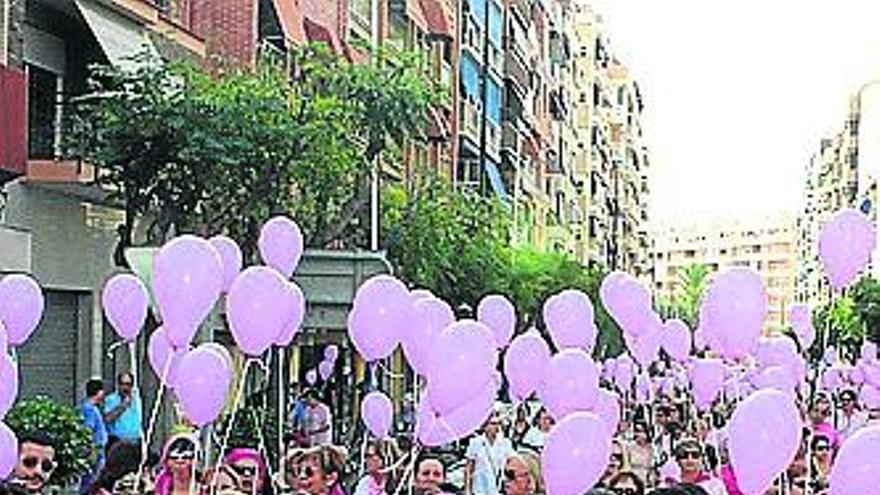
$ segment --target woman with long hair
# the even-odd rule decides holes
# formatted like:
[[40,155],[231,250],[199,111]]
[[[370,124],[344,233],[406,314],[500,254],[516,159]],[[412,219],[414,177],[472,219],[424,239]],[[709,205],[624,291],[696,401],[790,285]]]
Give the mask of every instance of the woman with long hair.
[[354,491],[354,495],[387,495],[392,489],[391,477],[388,469],[392,466],[394,462],[392,445],[389,442],[380,440],[372,440],[366,443],[364,450],[364,458],[365,474],[361,477],[356,486]]
[[298,465],[298,483],[301,492],[310,495],[345,495],[342,484],[346,454],[342,449],[329,445],[321,445],[307,450],[300,457]]
[[536,454],[530,451],[521,451],[516,453],[511,454],[506,461],[504,473],[504,491],[505,495],[540,495],[544,493],[540,459]]
[[195,470],[198,454],[198,438],[189,433],[182,433],[171,436],[165,445],[161,459],[161,471],[156,480],[155,495],[189,495],[197,477]]

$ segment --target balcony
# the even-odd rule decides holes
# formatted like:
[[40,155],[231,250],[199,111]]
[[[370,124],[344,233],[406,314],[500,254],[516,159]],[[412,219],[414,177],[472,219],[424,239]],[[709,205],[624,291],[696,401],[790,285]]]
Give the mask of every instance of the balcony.
[[488,154],[497,158],[501,156],[500,155],[502,144],[502,130],[500,126],[489,121],[486,125],[486,149]]
[[521,146],[521,134],[516,125],[509,120],[505,120],[502,126],[501,137],[501,147],[502,151],[506,151],[519,159]]
[[0,128],[0,184],[26,173],[27,141],[27,126],[26,122],[27,106],[27,79],[25,73],[12,68],[0,65],[0,120],[4,123]]
[[511,52],[507,52],[505,59],[505,73],[518,87],[521,94],[525,94],[531,88],[530,77],[528,70],[518,57]]
[[460,113],[462,121],[461,129],[465,135],[475,142],[479,142],[480,136],[480,132],[481,108],[479,103],[474,103],[467,98],[462,98],[460,105]]

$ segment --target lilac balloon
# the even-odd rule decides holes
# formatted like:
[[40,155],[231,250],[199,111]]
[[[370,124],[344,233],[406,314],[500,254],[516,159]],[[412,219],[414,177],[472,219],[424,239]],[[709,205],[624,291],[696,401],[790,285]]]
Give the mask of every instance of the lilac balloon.
[[156,375],[161,381],[163,378],[165,383],[168,387],[175,388],[179,381],[179,372],[180,364],[187,353],[186,349],[175,349],[168,338],[166,333],[163,328],[158,328],[149,338],[147,350],[148,359],[152,369]]
[[409,327],[407,332],[403,335],[402,344],[404,354],[410,365],[416,373],[423,376],[427,375],[429,362],[435,343],[441,332],[455,321],[454,312],[446,302],[433,296],[416,299],[413,304],[412,309],[413,324]]
[[880,450],[880,425],[873,425],[861,429],[845,442],[838,453],[831,470],[829,495],[880,495],[880,458],[877,454]]
[[823,389],[827,390],[834,391],[840,387],[841,381],[840,370],[836,368],[832,367],[826,369],[823,373],[821,377],[821,384]]
[[873,363],[865,363],[861,368],[863,371],[864,381],[876,387],[880,387],[880,365]]
[[757,377],[755,385],[760,389],[773,389],[790,395],[794,393],[797,385],[797,379],[787,369],[782,366],[772,366],[762,371]]
[[485,387],[486,383],[494,378],[497,359],[494,336],[491,330],[483,324],[472,320],[464,320],[452,324],[444,330],[436,340],[429,364],[427,377],[428,391],[433,409],[442,416],[454,410],[466,402]]
[[179,368],[179,379],[176,389],[176,395],[188,419],[197,426],[201,427],[217,419],[226,402],[227,394],[232,378],[232,372],[224,361],[215,351],[205,349],[200,346],[186,354],[181,361]]
[[873,224],[865,215],[855,209],[845,209],[836,213],[821,229],[818,245],[819,255],[828,279],[833,288],[839,291],[853,282],[858,275],[869,263],[876,244],[876,236]]
[[697,359],[691,365],[689,377],[695,401],[699,408],[705,408],[712,404],[723,387],[724,384],[725,372],[724,366],[720,360],[714,359]]
[[477,309],[477,320],[483,323],[493,331],[498,349],[504,349],[509,343],[513,335],[516,324],[516,312],[512,303],[505,297],[501,295],[487,295],[479,303]]
[[611,454],[611,439],[607,427],[599,417],[590,412],[578,412],[563,419],[552,429],[547,437],[541,460],[544,480],[548,495],[579,495],[585,493],[595,485],[605,471]]
[[233,369],[233,362],[231,354],[227,348],[220,344],[215,342],[211,342],[207,343],[203,343],[198,347],[207,351],[213,352],[219,357],[223,360],[227,367],[231,370]]
[[691,347],[691,333],[687,326],[683,321],[676,319],[672,319],[665,322],[662,337],[661,345],[664,351],[674,360],[680,362],[685,361],[690,353]]
[[0,479],[6,479],[13,471],[19,460],[19,453],[18,440],[14,432],[7,426],[5,422],[0,422]]
[[792,397],[776,390],[765,389],[755,392],[738,405],[731,419],[728,433],[731,463],[740,489],[745,493],[758,495],[765,493],[777,477],[789,466],[796,456],[801,440],[801,420],[800,415]]
[[790,323],[795,330],[811,323],[810,310],[808,304],[796,303],[789,307],[788,315]]
[[241,250],[237,243],[229,237],[221,235],[217,235],[209,239],[209,243],[214,247],[220,257],[222,268],[222,286],[221,291],[227,294],[231,285],[242,269],[243,263],[243,259]]
[[860,391],[860,399],[867,409],[872,409],[880,408],[880,389],[871,385],[864,385]]
[[860,354],[862,359],[869,362],[873,362],[877,360],[877,344],[869,341],[865,341],[862,346]]
[[318,374],[317,370],[313,369],[306,371],[305,379],[308,385],[313,386],[317,383],[318,378]]
[[492,413],[494,404],[497,397],[498,382],[493,378],[484,385],[482,389],[465,403],[454,410],[445,415],[438,415],[432,410],[430,397],[424,397],[417,407],[416,436],[423,445],[429,447],[441,446],[466,437],[474,433],[485,423]]
[[653,399],[652,386],[650,378],[648,374],[643,372],[636,377],[635,392],[635,398],[636,402],[643,404],[651,402]]
[[636,337],[627,337],[630,345],[631,352],[637,363],[643,368],[647,368],[651,363],[657,359],[663,336],[663,332],[662,323],[657,315],[653,315],[647,322],[646,328],[642,334]]
[[324,350],[324,360],[332,363],[336,361],[339,355],[339,350],[338,346],[334,344],[329,344]]
[[4,325],[0,320],[0,354],[8,354],[8,335]]
[[286,347],[292,344],[293,340],[300,330],[307,312],[305,296],[299,286],[293,282],[286,282],[287,293],[284,298],[285,316],[281,332],[274,341],[274,344],[280,347]]
[[645,321],[652,310],[652,304],[650,292],[640,282],[630,275],[619,271],[608,274],[603,281],[600,290],[600,299],[608,312],[624,332],[636,336],[641,335],[645,329]]
[[589,411],[595,406],[598,397],[599,387],[599,369],[590,356],[582,349],[565,349],[552,357],[545,368],[538,391],[538,395],[542,403],[554,419],[559,420],[576,411]]
[[358,289],[348,323],[348,332],[354,346],[365,360],[372,361],[383,359],[391,355],[410,323],[412,303],[412,299],[405,285],[396,278],[386,275],[379,275],[369,279]]
[[711,332],[706,337],[711,347],[725,358],[741,358],[751,352],[760,337],[768,312],[768,297],[763,280],[758,273],[750,269],[736,267],[717,275],[709,287],[703,301],[700,312],[700,322],[706,332]]
[[267,266],[274,268],[286,279],[290,278],[294,272],[302,255],[304,243],[302,233],[298,225],[291,219],[285,216],[276,216],[265,223],[261,230],[258,241],[258,246],[261,258]]
[[608,429],[609,435],[613,435],[617,430],[621,416],[621,410],[620,397],[615,393],[604,388],[599,390],[598,396],[593,411],[603,422]]
[[323,381],[327,381],[329,379],[333,376],[335,370],[334,363],[329,361],[325,360],[319,363],[318,370],[319,375]]
[[19,389],[19,375],[16,366],[7,354],[0,354],[0,418],[3,418],[11,409],[18,395]]
[[550,359],[550,351],[546,342],[537,331],[533,330],[516,337],[507,349],[504,362],[504,372],[507,379],[512,397],[518,402],[526,400],[537,388],[540,383],[542,374]]
[[387,437],[392,425],[393,417],[393,407],[391,401],[385,393],[375,391],[366,395],[363,400],[361,406],[361,418],[368,429],[376,438],[383,439]]
[[102,304],[106,317],[116,332],[123,340],[130,342],[136,339],[142,328],[146,319],[149,301],[147,290],[139,278],[131,274],[124,273],[113,276],[106,284],[102,292]]
[[155,256],[152,269],[152,282],[155,299],[168,339],[178,348],[185,348],[189,345],[196,333],[200,324],[210,313],[219,297],[222,286],[222,265],[219,254],[208,241],[191,235],[185,235],[176,238],[165,244]]
[[290,288],[287,282],[277,271],[267,267],[255,266],[246,269],[237,277],[230,288],[226,302],[226,316],[230,326],[230,330],[239,348],[248,356],[260,356],[271,346],[287,327],[290,319],[289,306],[285,304],[290,296]]
[[700,351],[704,350],[709,346],[706,340],[705,331],[703,327],[699,325],[694,332],[693,337],[693,342],[695,351]]
[[34,279],[27,275],[21,274],[13,274],[5,276],[0,283],[0,320],[4,325],[7,333],[8,345],[15,347],[24,344],[37,327],[42,317],[45,302],[42,290]]
[[597,329],[594,322],[594,313],[592,304],[587,295],[580,291],[574,290],[566,290],[548,298],[543,307],[543,314],[544,322],[553,341],[558,349],[575,348],[581,348],[591,352],[595,344],[597,333]]
[[635,374],[633,361],[627,355],[622,355],[617,360],[617,364],[614,369],[614,382],[619,391],[625,393],[629,391],[633,382]]

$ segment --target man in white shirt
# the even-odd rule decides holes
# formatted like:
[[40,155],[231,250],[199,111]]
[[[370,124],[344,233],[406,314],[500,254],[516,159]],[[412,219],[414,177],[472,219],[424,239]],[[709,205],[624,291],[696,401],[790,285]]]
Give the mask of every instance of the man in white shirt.
[[851,389],[846,389],[841,392],[839,396],[840,404],[840,409],[837,417],[836,428],[844,439],[848,438],[868,423],[868,414],[861,410],[858,406],[858,400],[856,392]]
[[466,457],[468,461],[465,473],[465,495],[498,495],[500,492],[507,458],[515,452],[510,441],[502,436],[500,426],[500,420],[497,413],[493,413],[484,426],[483,433],[472,438],[467,448]]

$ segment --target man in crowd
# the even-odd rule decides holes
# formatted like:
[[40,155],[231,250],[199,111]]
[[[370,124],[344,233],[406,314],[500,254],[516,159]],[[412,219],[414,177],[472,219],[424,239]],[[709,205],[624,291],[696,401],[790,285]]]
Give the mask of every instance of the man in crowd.
[[482,433],[471,440],[467,448],[466,457],[468,461],[465,472],[465,495],[499,495],[501,488],[501,483],[507,458],[515,452],[509,439],[502,436],[500,421],[497,413],[493,413],[485,424]]
[[332,426],[332,414],[328,406],[322,403],[319,399],[317,391],[313,389],[309,389],[304,393],[305,401],[305,413],[304,430],[309,446],[316,446],[320,445],[331,444],[333,435]]
[[415,495],[435,495],[441,492],[441,486],[445,484],[446,480],[446,469],[444,464],[439,457],[428,454],[423,454],[417,462],[413,479],[413,486]]
[[29,432],[19,435],[19,460],[14,470],[10,480],[12,484],[22,487],[31,495],[43,493],[56,468],[54,443],[44,432]]
[[107,448],[117,441],[122,440],[138,443],[142,440],[142,405],[138,392],[134,386],[134,379],[131,373],[125,372],[118,375],[117,386],[117,391],[106,398],[104,405],[104,419],[109,435]]
[[86,382],[86,398],[82,403],[80,409],[85,426],[92,432],[92,439],[96,449],[91,455],[92,470],[84,476],[80,486],[81,493],[85,493],[90,486],[92,481],[103,465],[104,461],[104,455],[107,444],[108,435],[101,409],[105,397],[102,379],[93,379]]

